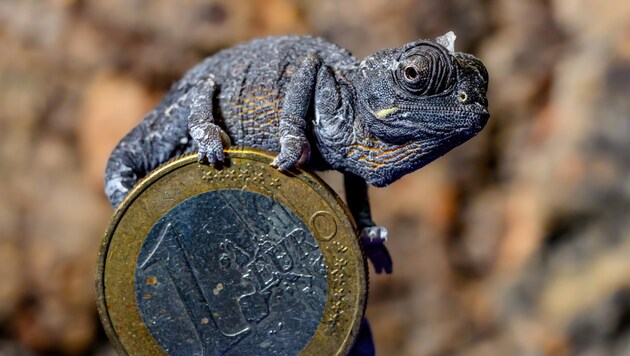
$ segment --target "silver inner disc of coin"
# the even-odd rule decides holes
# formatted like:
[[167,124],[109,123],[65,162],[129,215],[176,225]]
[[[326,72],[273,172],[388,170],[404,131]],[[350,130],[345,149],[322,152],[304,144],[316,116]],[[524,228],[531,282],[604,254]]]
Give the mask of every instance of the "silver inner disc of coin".
[[163,349],[173,355],[256,354],[295,354],[304,348],[314,334],[323,316],[327,286],[326,269],[321,251],[314,237],[304,222],[283,205],[268,197],[251,191],[231,190],[219,190],[197,195],[184,201],[162,216],[152,228],[141,248],[135,269],[135,290],[138,309],[149,331]]

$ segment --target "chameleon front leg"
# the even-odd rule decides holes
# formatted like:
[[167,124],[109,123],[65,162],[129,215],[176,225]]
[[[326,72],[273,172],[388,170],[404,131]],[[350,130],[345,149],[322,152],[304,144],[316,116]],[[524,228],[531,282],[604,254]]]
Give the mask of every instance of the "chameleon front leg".
[[306,136],[306,131],[308,124],[306,120],[309,107],[313,99],[313,95],[316,83],[316,79],[323,62],[319,55],[312,53],[305,56],[301,61],[296,71],[292,76],[286,88],[286,94],[282,108],[280,112],[279,132],[280,136],[280,152],[272,162],[272,166],[276,167],[280,170],[286,170],[291,168],[298,163],[304,163],[309,160],[311,151],[310,145]]
[[184,103],[177,104],[190,110],[187,119],[190,136],[198,143],[198,157],[200,162],[206,160],[208,163],[213,164],[224,161],[224,156],[223,149],[224,145],[229,145],[230,140],[228,135],[217,125],[214,123],[213,112],[213,101],[216,90],[216,84],[212,76],[208,75],[197,82],[186,94],[183,98]]
[[347,203],[350,211],[357,224],[359,230],[360,238],[367,256],[372,263],[377,273],[392,273],[392,261],[388,251],[384,244],[387,240],[387,229],[384,227],[376,226],[372,220],[371,215],[368,196],[368,186],[364,179],[351,173],[344,173],[344,183]]

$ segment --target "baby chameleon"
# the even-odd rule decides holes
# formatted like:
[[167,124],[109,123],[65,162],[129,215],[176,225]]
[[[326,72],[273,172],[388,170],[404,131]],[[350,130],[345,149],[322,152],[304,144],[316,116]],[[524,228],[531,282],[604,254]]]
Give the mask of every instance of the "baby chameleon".
[[184,75],[170,90],[159,105],[122,139],[110,156],[105,175],[105,191],[113,207],[117,207],[138,180],[162,164],[185,153],[198,152],[200,161],[216,164],[224,160],[223,148],[228,144],[255,147],[279,152],[272,164],[280,170],[287,170],[299,164],[318,170],[334,169],[344,174],[347,204],[360,230],[366,253],[378,271],[391,272],[391,260],[383,244],[387,237],[387,230],[374,224],[371,218],[366,183],[383,187],[420,168],[476,135],[485,125],[489,117],[486,97],[488,74],[483,64],[472,55],[454,51],[454,34],[450,32],[432,41],[420,40],[397,48],[381,50],[359,62],[347,51],[320,38],[287,36],[259,39],[227,49],[207,58]]

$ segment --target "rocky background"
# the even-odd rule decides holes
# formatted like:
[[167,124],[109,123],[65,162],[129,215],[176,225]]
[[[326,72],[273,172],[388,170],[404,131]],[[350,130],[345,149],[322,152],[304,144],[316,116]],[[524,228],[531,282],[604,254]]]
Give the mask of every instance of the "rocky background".
[[[271,34],[304,33],[320,35],[351,50],[357,57],[420,38],[431,38],[453,29],[458,36],[457,49],[474,53],[486,63],[491,77],[489,97],[492,116],[489,125],[478,137],[425,168],[384,189],[371,190],[375,220],[390,229],[389,248],[395,260],[394,275],[372,275],[368,310],[379,355],[630,355],[630,2],[619,0],[373,0],[316,1],[266,0],[169,1],[165,0],[1,0],[0,11],[0,354],[112,354],[97,317],[93,282],[97,247],[112,212],[103,194],[102,176],[107,155],[120,138],[157,102],[173,81],[201,58],[240,41]],[[326,174],[332,185],[339,187],[339,175]]]

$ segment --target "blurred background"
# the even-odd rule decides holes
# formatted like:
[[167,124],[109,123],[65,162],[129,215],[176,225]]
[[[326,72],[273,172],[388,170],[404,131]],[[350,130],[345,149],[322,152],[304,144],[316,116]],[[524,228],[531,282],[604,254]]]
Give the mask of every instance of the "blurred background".
[[[321,36],[352,51],[359,59],[379,49],[456,31],[456,50],[471,52],[483,60],[490,73],[489,103],[492,116],[487,128],[476,138],[423,169],[386,188],[370,190],[375,220],[390,229],[389,247],[394,260],[394,275],[372,275],[368,310],[379,355],[630,355],[630,2],[586,0],[343,0],[250,0],[182,1],[152,0],[0,0],[0,354],[113,354],[99,323],[95,305],[94,276],[97,248],[112,212],[103,193],[103,172],[107,157],[116,142],[150,110],[174,81],[205,56],[244,40],[271,34],[311,34]],[[340,176],[326,173],[326,178],[340,191]]]

